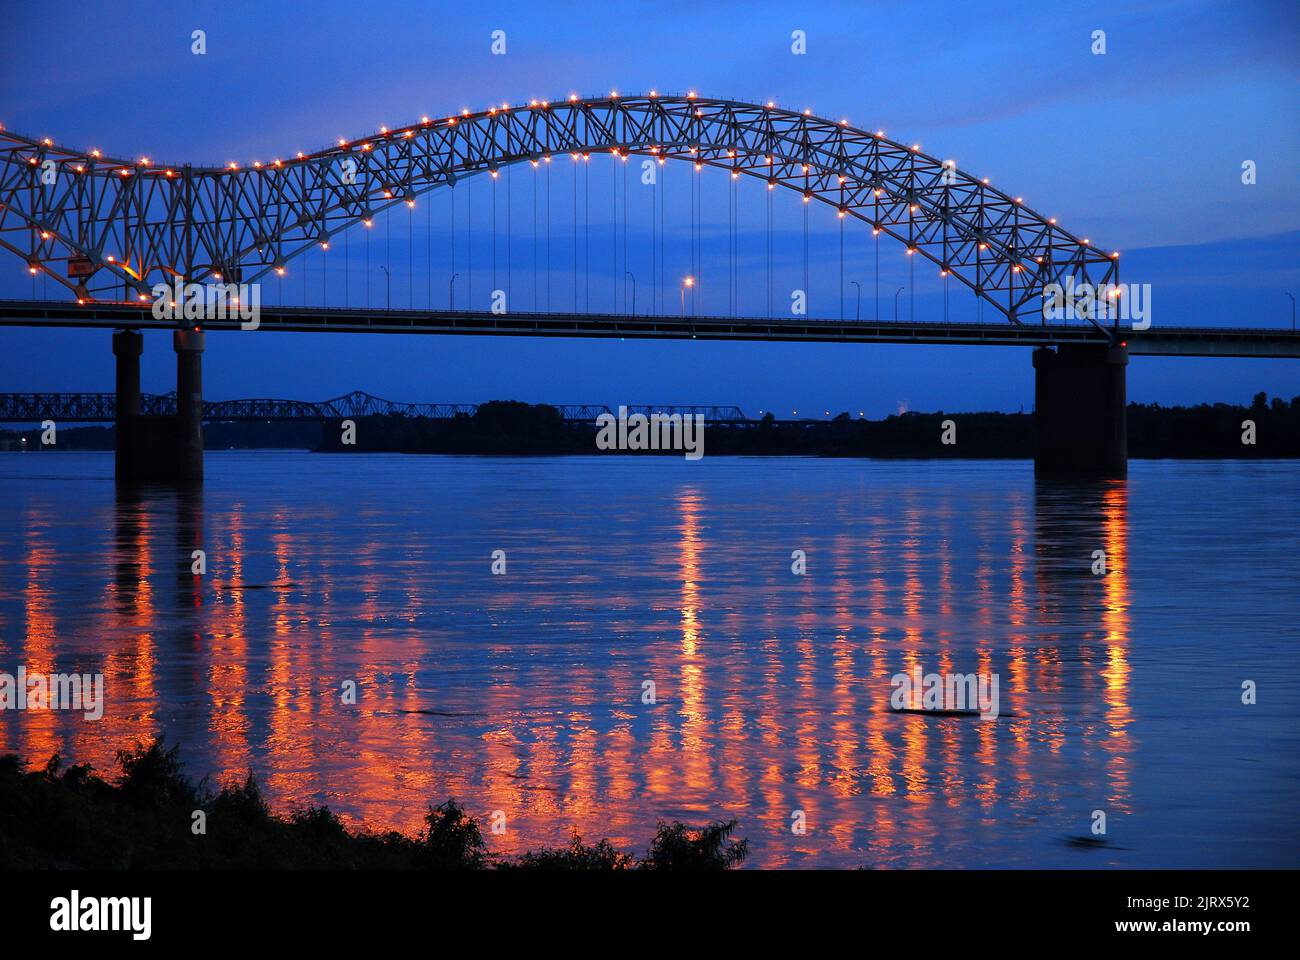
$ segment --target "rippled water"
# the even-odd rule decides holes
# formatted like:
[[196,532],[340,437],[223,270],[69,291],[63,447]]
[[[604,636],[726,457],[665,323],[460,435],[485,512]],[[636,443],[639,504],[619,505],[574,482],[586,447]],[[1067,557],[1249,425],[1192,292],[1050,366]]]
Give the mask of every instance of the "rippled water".
[[[1037,484],[1027,462],[880,462],[737,458],[507,459],[209,452],[203,493],[115,494],[110,454],[0,454],[0,670],[103,672],[109,705],[98,723],[65,712],[0,712],[0,747],[41,763],[53,752],[111,770],[113,751],[161,730],[180,743],[191,772],[225,780],[254,769],[277,810],[323,801],[355,823],[415,831],[428,803],[454,796],[479,815],[504,810],[508,832],[490,841],[502,853],[566,841],[570,829],[640,849],[660,818],[738,818],[758,866],[1300,866],[1300,614],[1297,536],[1300,466],[1289,463],[1134,462],[1127,483]],[[890,713],[890,676],[919,666],[926,672],[992,672],[1000,678],[998,719]],[[1104,843],[1089,842],[1095,809],[1108,817]],[[190,574],[192,550],[207,551],[207,575]],[[1109,575],[1092,575],[1093,551],[1105,550]],[[1258,704],[1242,705],[1242,681],[1258,684]],[[357,705],[340,702],[344,680],[358,683]],[[792,574],[792,550],[806,551],[807,575]],[[506,575],[491,574],[492,551],[506,551]],[[654,681],[658,703],[642,703],[643,681]],[[805,811],[807,834],[791,832],[795,810]]]

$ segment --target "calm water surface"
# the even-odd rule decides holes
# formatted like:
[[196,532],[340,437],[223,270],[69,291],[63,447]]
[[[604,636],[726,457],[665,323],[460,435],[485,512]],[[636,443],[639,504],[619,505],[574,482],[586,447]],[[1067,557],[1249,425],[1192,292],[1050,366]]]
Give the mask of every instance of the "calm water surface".
[[[39,763],[55,752],[112,771],[113,751],[162,731],[181,744],[190,772],[226,781],[253,769],[277,810],[324,802],[353,823],[415,831],[428,803],[454,796],[478,815],[504,810],[509,830],[491,845],[504,854],[566,841],[571,829],[642,849],[658,818],[738,818],[758,866],[1300,866],[1300,560],[1296,541],[1300,467],[1290,463],[1133,462],[1129,482],[1071,486],[1036,484],[1030,463],[634,458],[508,459],[210,452],[203,492],[115,494],[110,453],[0,454],[0,670],[103,672],[109,701],[101,722],[66,713],[0,712],[0,748]],[[890,713],[890,676],[913,669],[998,674],[1002,715],[997,720]],[[1094,809],[1107,812],[1105,844],[1087,844]],[[207,576],[190,575],[192,550],[207,551]],[[791,574],[791,551],[806,551],[807,576]],[[1110,574],[1092,575],[1093,551],[1106,551]],[[1241,704],[1242,681],[1258,684],[1258,704]],[[491,575],[492,551],[506,551],[507,574]],[[357,681],[358,704],[341,703],[343,681]],[[808,833],[791,834],[793,810],[806,812]],[[658,703],[642,704],[644,680],[654,680]]]

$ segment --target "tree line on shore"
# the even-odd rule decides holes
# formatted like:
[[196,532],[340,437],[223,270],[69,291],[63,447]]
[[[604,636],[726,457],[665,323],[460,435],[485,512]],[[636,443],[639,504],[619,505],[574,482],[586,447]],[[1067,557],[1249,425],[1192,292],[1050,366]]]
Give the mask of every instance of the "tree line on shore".
[[[244,448],[292,448],[334,452],[396,452],[442,454],[530,455],[597,455],[595,425],[565,422],[556,407],[512,401],[493,401],[480,405],[475,414],[440,421],[389,415],[357,418],[347,444],[341,422],[211,423],[205,426],[205,446],[209,449]],[[878,421],[852,417],[846,412],[828,420],[778,420],[770,414],[757,421],[707,423],[706,453],[716,455],[794,455],[839,457],[1024,459],[1034,457],[1034,414],[991,412],[903,412]],[[1219,403],[1169,407],[1158,404],[1129,404],[1127,413],[1129,458],[1300,458],[1300,395],[1289,401],[1260,392],[1249,405]],[[0,449],[113,449],[112,427],[70,427],[60,430],[55,447],[42,447],[39,430],[0,432]],[[947,420],[956,426],[947,434],[957,442],[943,443]]]
[[712,822],[701,827],[660,821],[644,855],[621,850],[605,839],[590,844],[575,832],[567,845],[503,857],[489,850],[478,820],[453,799],[429,808],[418,835],[348,828],[327,806],[310,806],[282,816],[272,813],[252,772],[242,781],[212,789],[205,780],[195,783],[185,774],[176,745],[168,749],[160,739],[117,753],[121,774],[114,783],[97,775],[89,765],[64,765],[57,753],[41,768],[27,769],[16,754],[0,755],[0,864],[9,869],[391,869],[416,870],[551,869],[562,870],[722,870],[737,866],[747,854],[747,840],[733,838],[736,820]]

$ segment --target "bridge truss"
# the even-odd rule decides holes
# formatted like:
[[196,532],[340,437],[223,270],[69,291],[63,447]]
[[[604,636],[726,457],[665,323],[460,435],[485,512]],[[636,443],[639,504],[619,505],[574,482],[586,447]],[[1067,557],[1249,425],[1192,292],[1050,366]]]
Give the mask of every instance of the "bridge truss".
[[765,104],[653,94],[537,102],[433,119],[338,143],[329,149],[245,165],[210,167],[115,159],[0,130],[0,246],[25,259],[33,274],[46,273],[81,299],[121,297],[124,290],[146,300],[158,282],[254,282],[285,269],[286,264],[399,203],[414,206],[421,194],[512,164],[545,164],[568,155],[578,162],[598,152],[715,167],[798,193],[867,224],[954,277],[1013,323],[1038,313],[1045,284],[1117,284],[1119,255],[1103,251],[983,180],[913,146],[838,122]]

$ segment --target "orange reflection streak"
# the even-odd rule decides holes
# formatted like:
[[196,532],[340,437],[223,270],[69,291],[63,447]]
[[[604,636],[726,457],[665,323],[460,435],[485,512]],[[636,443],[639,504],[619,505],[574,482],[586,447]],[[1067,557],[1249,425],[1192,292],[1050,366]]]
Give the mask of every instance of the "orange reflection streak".
[[1131,670],[1127,656],[1129,641],[1129,587],[1127,575],[1127,485],[1122,480],[1107,485],[1102,498],[1103,528],[1108,574],[1103,578],[1104,604],[1102,619],[1107,645],[1107,664],[1103,672],[1109,732],[1106,748],[1111,753],[1110,770],[1112,801],[1126,808],[1130,787],[1129,755],[1131,750],[1128,727],[1134,717],[1127,697]]
[[[922,675],[934,671],[934,666],[923,662],[924,635],[921,628],[924,587],[920,574],[920,545],[922,537],[925,508],[914,494],[909,494],[901,508],[904,534],[899,547],[898,563],[903,574],[903,662],[900,672],[911,674],[919,667]],[[909,799],[923,806],[931,802],[928,761],[929,733],[925,716],[905,715],[894,719],[900,720],[903,745],[901,773]],[[915,688],[913,707],[921,706],[921,691]]]
[[[783,733],[781,720],[783,703],[782,669],[784,665],[780,635],[786,616],[782,594],[770,580],[765,594],[766,604],[763,616],[760,649],[757,656],[761,664],[756,721],[759,731],[758,740],[765,755],[777,755],[782,749]],[[786,830],[785,813],[791,805],[784,773],[776,764],[763,764],[758,774],[757,792],[762,796],[762,810],[777,812],[772,816],[778,820],[774,828],[779,831]],[[789,858],[779,846],[773,865],[786,864]]]
[[234,503],[226,520],[227,543],[219,552],[229,576],[224,585],[214,584],[214,596],[228,612],[219,626],[212,630],[206,655],[210,709],[209,724],[212,734],[212,753],[223,782],[242,778],[251,765],[249,746],[249,720],[246,710],[246,694],[248,687],[248,648],[245,591],[245,521],[242,504]]
[[[896,719],[889,714],[890,678],[898,670],[889,657],[889,643],[886,635],[887,625],[884,615],[889,599],[887,576],[886,522],[880,514],[869,517],[870,532],[867,538],[868,569],[872,572],[868,589],[871,619],[867,627],[868,639],[864,651],[871,660],[867,673],[867,701],[864,706],[866,763],[871,795],[891,799],[898,791],[893,772],[895,752],[889,736]],[[895,806],[889,802],[871,803],[865,814],[870,820],[864,831],[869,862],[878,863],[888,858],[898,841],[899,827]]]
[[[53,580],[56,570],[55,552],[45,541],[44,530],[49,524],[48,511],[44,507],[31,506],[26,513],[25,541],[26,547],[25,565],[27,581],[23,596],[26,626],[22,663],[29,673],[50,674],[55,666],[56,621],[53,606],[54,601]],[[25,711],[17,724],[20,756],[28,763],[43,765],[59,748],[60,740],[55,731],[58,725],[58,713],[47,709]],[[18,664],[5,667],[15,671]]]
[[113,503],[112,533],[107,543],[106,566],[92,568],[105,574],[102,614],[94,617],[89,639],[103,654],[105,709],[101,721],[77,725],[74,752],[92,763],[103,775],[113,771],[115,751],[148,741],[155,734],[158,700],[156,685],[157,660],[154,634],[157,624],[151,581],[154,525],[140,500],[119,496]]
[[[1004,799],[1013,806],[1021,806],[1032,798],[1034,790],[1030,766],[1035,737],[1035,722],[1029,711],[1030,685],[1029,639],[1024,629],[1031,616],[1031,608],[1027,599],[1027,547],[1029,536],[1023,503],[1008,503],[1011,543],[1009,551],[1011,567],[1010,576],[1009,622],[1013,629],[1008,634],[1010,662],[1010,681],[1006,686],[1010,701],[1006,708],[1015,715],[1008,724],[1013,745],[1009,758],[1015,782],[1014,791]],[[1043,656],[1043,648],[1040,644],[1039,656]]]
[[317,725],[313,716],[314,706],[309,679],[313,672],[308,664],[295,662],[294,647],[300,641],[295,635],[287,585],[293,580],[291,561],[296,549],[284,515],[274,515],[261,524],[270,528],[271,553],[275,561],[274,587],[275,596],[270,613],[271,623],[267,661],[269,708],[267,719],[266,762],[269,768],[268,787],[275,799],[293,806],[305,805],[312,788],[312,778],[301,761],[302,757],[319,755],[312,742]]
[[679,567],[682,584],[681,591],[680,697],[682,781],[690,791],[706,792],[711,782],[711,762],[705,696],[703,665],[697,658],[700,635],[700,581],[702,548],[700,529],[701,495],[694,487],[685,487],[679,500],[681,523],[679,541]]

